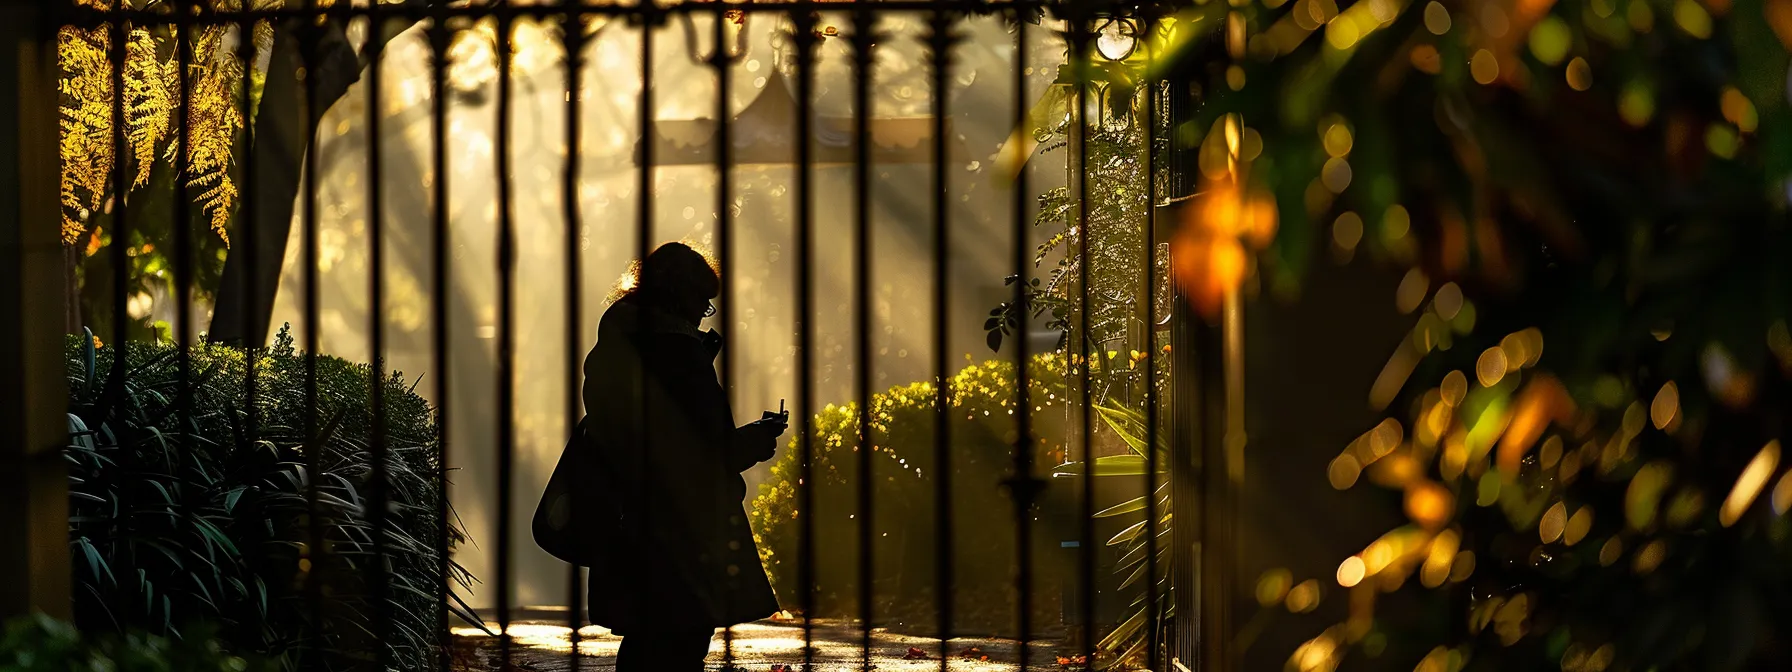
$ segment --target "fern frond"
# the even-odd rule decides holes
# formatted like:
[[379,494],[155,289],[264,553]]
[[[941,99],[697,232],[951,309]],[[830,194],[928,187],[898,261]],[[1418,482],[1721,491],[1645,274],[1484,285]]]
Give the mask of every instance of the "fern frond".
[[[146,184],[157,160],[185,158],[184,182],[195,190],[213,229],[228,244],[226,228],[239,196],[229,170],[236,139],[245,126],[245,112],[239,108],[242,87],[254,68],[239,58],[235,48],[225,49],[225,37],[236,27],[208,26],[191,30],[193,62],[187,63],[187,91],[181,92],[179,46],[141,26],[124,29],[123,91],[114,91],[109,26],[90,29],[63,28],[58,34],[58,58],[64,75],[56,84],[62,100],[59,123],[61,167],[59,195],[64,243],[78,243],[89,217],[109,201],[114,170],[131,170],[130,189]],[[283,0],[213,0],[212,7],[227,10],[252,4],[258,8],[279,7]],[[272,25],[260,21],[249,35],[259,53],[272,47]],[[125,147],[114,147],[113,105],[123,111]],[[184,123],[188,140],[186,157],[176,157],[181,145],[171,140],[181,127]],[[116,0],[75,0],[90,7],[105,8]]]
[[146,28],[135,28],[130,31],[126,47],[127,56],[125,75],[125,115],[131,152],[137,166],[132,183],[133,188],[147,183],[161,144],[171,131],[175,112],[173,66],[172,59],[159,59],[155,38]]
[[85,229],[85,220],[105,198],[114,159],[113,129],[111,113],[113,69],[108,57],[111,42],[108,26],[89,30],[67,27],[58,31],[58,58],[65,76],[57,84],[64,100],[59,123],[59,196],[62,212],[61,232],[65,245],[77,242]]
[[224,171],[220,171],[209,176],[214,185],[198,196],[204,210],[209,215],[209,226],[220,238],[227,248],[231,245],[228,233],[228,224],[236,203],[238,192],[233,182],[225,178]]
[[192,89],[189,93],[185,122],[190,130],[186,167],[189,187],[208,187],[197,197],[210,217],[212,228],[228,246],[227,226],[238,193],[229,173],[236,138],[245,124],[238,95],[246,68],[234,51],[222,49],[224,30],[220,28],[203,30],[195,40],[195,62],[189,79]]

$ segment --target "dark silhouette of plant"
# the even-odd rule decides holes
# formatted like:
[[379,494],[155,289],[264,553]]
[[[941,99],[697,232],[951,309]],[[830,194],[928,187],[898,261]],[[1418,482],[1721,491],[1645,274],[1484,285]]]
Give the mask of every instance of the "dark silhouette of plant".
[[[367,493],[372,486],[370,366],[317,356],[316,439],[305,437],[307,356],[294,351],[290,335],[283,330],[272,349],[245,351],[202,343],[187,351],[189,375],[183,380],[178,347],[139,343],[126,344],[123,380],[108,380],[118,347],[96,348],[92,338],[71,337],[69,350],[71,527],[77,626],[89,631],[138,629],[180,639],[191,626],[213,627],[228,650],[278,659],[289,670],[359,669],[377,660],[381,647],[394,670],[435,669],[442,616],[440,452],[432,409],[395,372],[384,380],[389,510],[385,532],[386,604],[378,603]],[[315,485],[324,549],[312,549],[307,492]],[[464,588],[473,578],[451,563],[452,582]],[[246,385],[249,359],[256,359],[254,396]],[[307,598],[306,581],[321,582],[317,604]],[[307,473],[308,453],[315,450],[321,471]],[[463,539],[457,525],[449,525],[450,544]],[[462,604],[458,613],[476,622]]]

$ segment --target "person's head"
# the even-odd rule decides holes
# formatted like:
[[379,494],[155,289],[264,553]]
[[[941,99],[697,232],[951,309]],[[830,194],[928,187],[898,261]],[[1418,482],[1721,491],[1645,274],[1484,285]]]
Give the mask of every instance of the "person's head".
[[663,244],[652,252],[640,265],[638,283],[634,291],[639,298],[672,315],[698,323],[709,313],[710,300],[718,296],[720,283],[717,274],[704,256],[685,244],[675,242]]

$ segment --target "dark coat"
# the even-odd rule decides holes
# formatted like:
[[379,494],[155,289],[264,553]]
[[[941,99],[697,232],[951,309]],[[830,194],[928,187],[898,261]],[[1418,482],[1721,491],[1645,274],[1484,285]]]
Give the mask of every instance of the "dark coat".
[[601,320],[598,343],[586,360],[584,396],[591,439],[619,503],[622,524],[590,573],[590,621],[619,633],[714,628],[763,619],[780,609],[758,557],[744,505],[746,489],[741,472],[772,455],[774,439],[740,433],[712,363],[721,344],[713,332],[707,334],[629,298],[612,305]]

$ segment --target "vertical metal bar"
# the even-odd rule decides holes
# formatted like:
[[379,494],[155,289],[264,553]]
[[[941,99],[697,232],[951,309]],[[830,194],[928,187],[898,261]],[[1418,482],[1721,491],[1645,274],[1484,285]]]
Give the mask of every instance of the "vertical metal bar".
[[[301,59],[305,72],[304,78],[306,125],[308,135],[303,170],[302,250],[305,284],[302,306],[305,325],[303,348],[305,360],[305,464],[309,543],[305,587],[312,618],[307,647],[314,665],[321,665],[325,647],[323,572],[326,568],[326,542],[318,489],[321,478],[324,447],[319,445],[320,429],[318,414],[319,394],[317,363],[320,313],[319,296],[319,235],[316,213],[317,145],[317,121],[321,112],[317,104],[318,77],[312,75],[317,65],[317,50],[323,26],[309,21],[298,21],[295,30],[299,31]],[[318,11],[317,0],[306,0],[306,10]]]
[[1075,76],[1077,110],[1071,115],[1077,147],[1074,174],[1077,209],[1076,245],[1079,298],[1079,334],[1075,368],[1079,377],[1079,427],[1083,462],[1079,518],[1081,647],[1085,661],[1094,661],[1096,640],[1096,603],[1099,593],[1096,587],[1096,548],[1094,523],[1095,473],[1094,467],[1096,458],[1092,437],[1092,419],[1091,372],[1100,360],[1101,348],[1090,341],[1090,265],[1093,260],[1088,248],[1091,238],[1088,196],[1088,119],[1090,51],[1089,15],[1079,10],[1071,14],[1069,23],[1070,57]]
[[[1175,614],[1171,644],[1174,652],[1170,663],[1206,670],[1200,663],[1203,590],[1201,583],[1203,494],[1201,479],[1203,379],[1211,374],[1198,351],[1203,320],[1189,305],[1179,285],[1172,285],[1170,368],[1172,372],[1170,435],[1172,463],[1170,467],[1172,517],[1179,522],[1172,526],[1172,597]],[[1171,193],[1179,197],[1193,192],[1193,185],[1188,183],[1197,174],[1194,152],[1172,148],[1169,173]],[[1188,118],[1197,100],[1185,79],[1171,80],[1167,111],[1172,122]]]
[[[381,139],[381,120],[382,58],[376,53],[368,59],[366,87],[367,192],[367,217],[369,236],[369,293],[370,401],[372,420],[369,524],[372,536],[371,587],[375,620],[370,626],[379,650],[375,659],[382,668],[391,664],[392,647],[387,644],[389,627],[394,617],[391,607],[387,539],[389,523],[389,454],[385,391],[385,308]],[[370,46],[386,28],[378,2],[369,7],[366,28]]]
[[[1195,375],[1184,422],[1189,425],[1191,444],[1199,452],[1189,457],[1199,464],[1192,470],[1198,498],[1194,566],[1190,568],[1196,588],[1196,652],[1199,670],[1231,669],[1229,609],[1232,547],[1229,538],[1228,456],[1225,444],[1226,436],[1224,325],[1215,323],[1183,305],[1183,337],[1188,343],[1188,359],[1178,360],[1177,371],[1185,370],[1181,362],[1187,362]],[[1182,405],[1180,389],[1177,404]]]
[[[1008,483],[1015,507],[1018,610],[1017,659],[1019,669],[1025,672],[1029,666],[1033,615],[1032,508],[1045,484],[1033,474],[1032,403],[1030,385],[1031,345],[1029,341],[1030,284],[1024,280],[1029,272],[1029,176],[1025,158],[1019,156],[1012,194],[1013,278],[1013,315],[1019,316],[1015,322],[1016,382],[1015,395],[1017,431],[1014,452],[1014,472]],[[1014,95],[1013,127],[1022,133],[1030,133],[1026,102],[1028,73],[1027,60],[1028,8],[1015,9]]]
[[[636,239],[637,246],[636,263],[643,264],[654,248],[655,211],[654,187],[655,183],[654,162],[658,137],[654,125],[655,111],[653,86],[654,30],[658,26],[659,16],[656,3],[643,3],[641,10],[641,93],[639,103],[639,149],[640,157],[637,188],[638,212]],[[639,394],[643,404],[642,411],[644,427],[647,403],[646,386],[643,381]]]
[[498,432],[497,476],[498,480],[496,570],[497,619],[500,627],[500,657],[503,667],[510,668],[513,652],[509,629],[513,582],[512,548],[513,520],[515,400],[514,281],[516,251],[512,203],[510,140],[512,79],[511,66],[512,19],[509,13],[499,13],[497,19],[498,101],[496,113],[496,153],[498,228],[497,254],[498,306],[497,376]]
[[855,250],[855,330],[858,334],[856,357],[856,388],[859,405],[857,417],[859,440],[858,462],[859,592],[859,609],[863,630],[861,642],[861,670],[871,670],[871,652],[875,613],[874,540],[873,453],[876,449],[872,433],[871,317],[871,282],[870,168],[870,110],[869,81],[871,76],[872,48],[875,43],[874,16],[863,3],[855,5],[853,37],[854,188]]
[[[636,258],[637,264],[643,264],[654,248],[655,203],[654,194],[655,175],[653,163],[658,137],[654,127],[655,110],[653,85],[654,33],[659,17],[656,3],[643,3],[641,10],[641,91],[638,116],[640,128],[638,188],[637,253]],[[644,381],[640,392],[644,417],[647,399]]]
[[949,407],[952,379],[949,369],[949,264],[950,245],[947,168],[947,100],[956,16],[937,9],[931,14],[928,38],[932,59],[933,113],[933,147],[932,204],[934,220],[934,365],[936,373],[934,430],[936,502],[936,599],[940,671],[947,672],[950,656],[949,645],[953,630],[954,537],[952,495],[951,411]]
[[799,526],[799,579],[803,622],[803,670],[809,670],[815,662],[813,646],[816,572],[814,447],[812,443],[814,394],[813,383],[814,354],[813,237],[813,140],[814,134],[813,111],[815,48],[818,41],[816,34],[816,14],[810,5],[794,11],[797,80],[796,95],[798,108],[795,146],[797,170],[796,202],[797,272],[797,332],[799,372],[796,412],[798,416],[798,441],[801,454],[798,494]]
[[[111,246],[113,305],[113,361],[106,389],[108,397],[107,407],[116,411],[123,401],[127,359],[130,317],[128,311],[130,264],[130,220],[127,205],[127,196],[132,184],[126,167],[128,140],[124,109],[125,71],[128,63],[127,48],[130,26],[124,19],[119,18],[108,24],[110,58],[112,65],[112,159],[112,194],[109,200],[112,217],[112,242]],[[125,0],[115,0],[114,9],[123,9]],[[121,422],[115,431],[128,431],[126,424]]]
[[1209,555],[1203,559],[1203,585],[1209,590],[1204,596],[1203,631],[1206,645],[1203,661],[1205,669],[1234,669],[1237,664],[1232,611],[1238,553],[1236,518],[1238,509],[1237,494],[1242,477],[1244,440],[1242,422],[1242,307],[1239,291],[1234,287],[1225,295],[1220,326],[1210,332],[1213,341],[1203,350],[1213,357],[1215,376],[1210,376],[1207,424],[1210,445],[1215,451],[1205,464],[1218,466],[1209,468],[1207,482],[1209,505],[1204,544]]
[[[431,47],[430,80],[431,102],[431,184],[432,192],[431,283],[431,350],[434,379],[435,418],[439,456],[436,475],[437,509],[437,569],[441,595],[447,600],[454,589],[450,541],[451,533],[448,472],[451,443],[449,433],[449,344],[448,322],[450,269],[448,212],[447,111],[446,69],[451,37],[445,3],[436,3],[432,8],[428,36]],[[440,614],[438,633],[442,640],[438,669],[442,672],[450,671],[452,659],[448,609],[444,606]]]
[[1146,455],[1145,492],[1146,598],[1145,605],[1147,637],[1146,668],[1155,670],[1164,668],[1161,662],[1158,580],[1158,494],[1159,446],[1157,371],[1157,206],[1158,200],[1156,138],[1159,88],[1155,76],[1153,33],[1155,29],[1154,15],[1143,15],[1138,22],[1137,41],[1145,48],[1144,107],[1143,137],[1147,198],[1145,237],[1145,382]]
[[[640,2],[641,50],[641,90],[638,116],[640,161],[637,186],[638,192],[636,245],[635,286],[639,287],[646,261],[654,248],[655,209],[655,184],[654,157],[658,139],[654,124],[655,114],[653,81],[654,57],[654,32],[660,18],[659,8],[656,2]],[[637,375],[636,398],[640,400],[637,429],[641,440],[638,483],[646,483],[651,473],[647,456],[653,451],[651,413],[652,401],[644,362],[638,359],[630,364]],[[636,528],[642,530],[652,529],[653,506],[640,507]],[[635,335],[638,339],[646,336],[644,321]]]
[[[255,40],[257,22],[250,20],[238,24],[238,50],[236,57],[242,65],[239,99],[244,126],[241,132],[245,139],[239,146],[243,155],[237,160],[241,170],[241,184],[250,185],[243,191],[242,204],[238,217],[237,238],[243,249],[232,253],[246,255],[248,268],[259,267],[259,233],[255,224],[258,202],[258,191],[255,187],[253,123],[256,107],[252,97],[252,74],[257,62],[258,50]],[[244,389],[245,401],[245,436],[252,445],[259,441],[258,376],[258,357],[254,354],[266,344],[245,341],[242,345],[246,353]],[[246,296],[258,296],[259,280],[256,273],[244,274]]]
[[1203,508],[1201,473],[1202,447],[1200,408],[1202,393],[1199,378],[1210,373],[1199,366],[1197,327],[1201,319],[1178,293],[1172,304],[1171,367],[1172,372],[1171,425],[1172,464],[1170,474],[1172,484],[1171,507],[1176,524],[1172,526],[1172,583],[1175,614],[1172,663],[1180,663],[1191,668],[1209,669],[1200,666],[1202,602],[1203,592],[1201,583]]
[[192,239],[191,196],[185,181],[190,170],[192,103],[191,68],[194,62],[192,39],[193,26],[189,23],[192,7],[189,0],[175,2],[172,30],[176,41],[177,132],[173,169],[173,221],[172,228],[175,258],[176,343],[180,386],[177,394],[178,446],[184,453],[193,450],[193,404],[191,347],[193,343],[192,306],[192,290],[194,270],[194,243]]
[[[731,279],[732,227],[732,156],[730,86],[731,67],[734,61],[726,44],[729,18],[725,3],[717,2],[713,27],[714,47],[711,63],[717,79],[716,104],[715,166],[717,173],[717,244],[719,260],[718,291],[721,303],[718,315],[723,330],[732,329],[734,310]],[[725,403],[732,405],[734,359],[732,355],[733,338],[724,338],[721,343],[720,383]],[[724,670],[733,669],[733,629],[730,625],[723,628]],[[723,455],[734,455],[733,434],[731,430],[724,436]],[[718,463],[722,479],[738,477],[738,473],[728,475],[727,459]],[[722,593],[722,613],[731,613],[729,590]],[[733,529],[726,532],[732,539]]]
[[[566,344],[567,368],[565,422],[570,432],[578,432],[582,400],[581,393],[582,353],[584,342],[582,322],[582,222],[578,193],[581,159],[580,96],[569,94],[566,98],[565,138],[568,149],[563,174],[562,201],[566,230]],[[566,60],[568,94],[580,90],[584,43],[583,15],[574,10],[575,3],[568,1],[562,31]],[[569,671],[578,672],[581,662],[580,645],[584,606],[583,574],[579,565],[568,562],[568,625],[570,633]],[[577,521],[584,511],[575,505],[572,509],[573,529],[578,529]]]

